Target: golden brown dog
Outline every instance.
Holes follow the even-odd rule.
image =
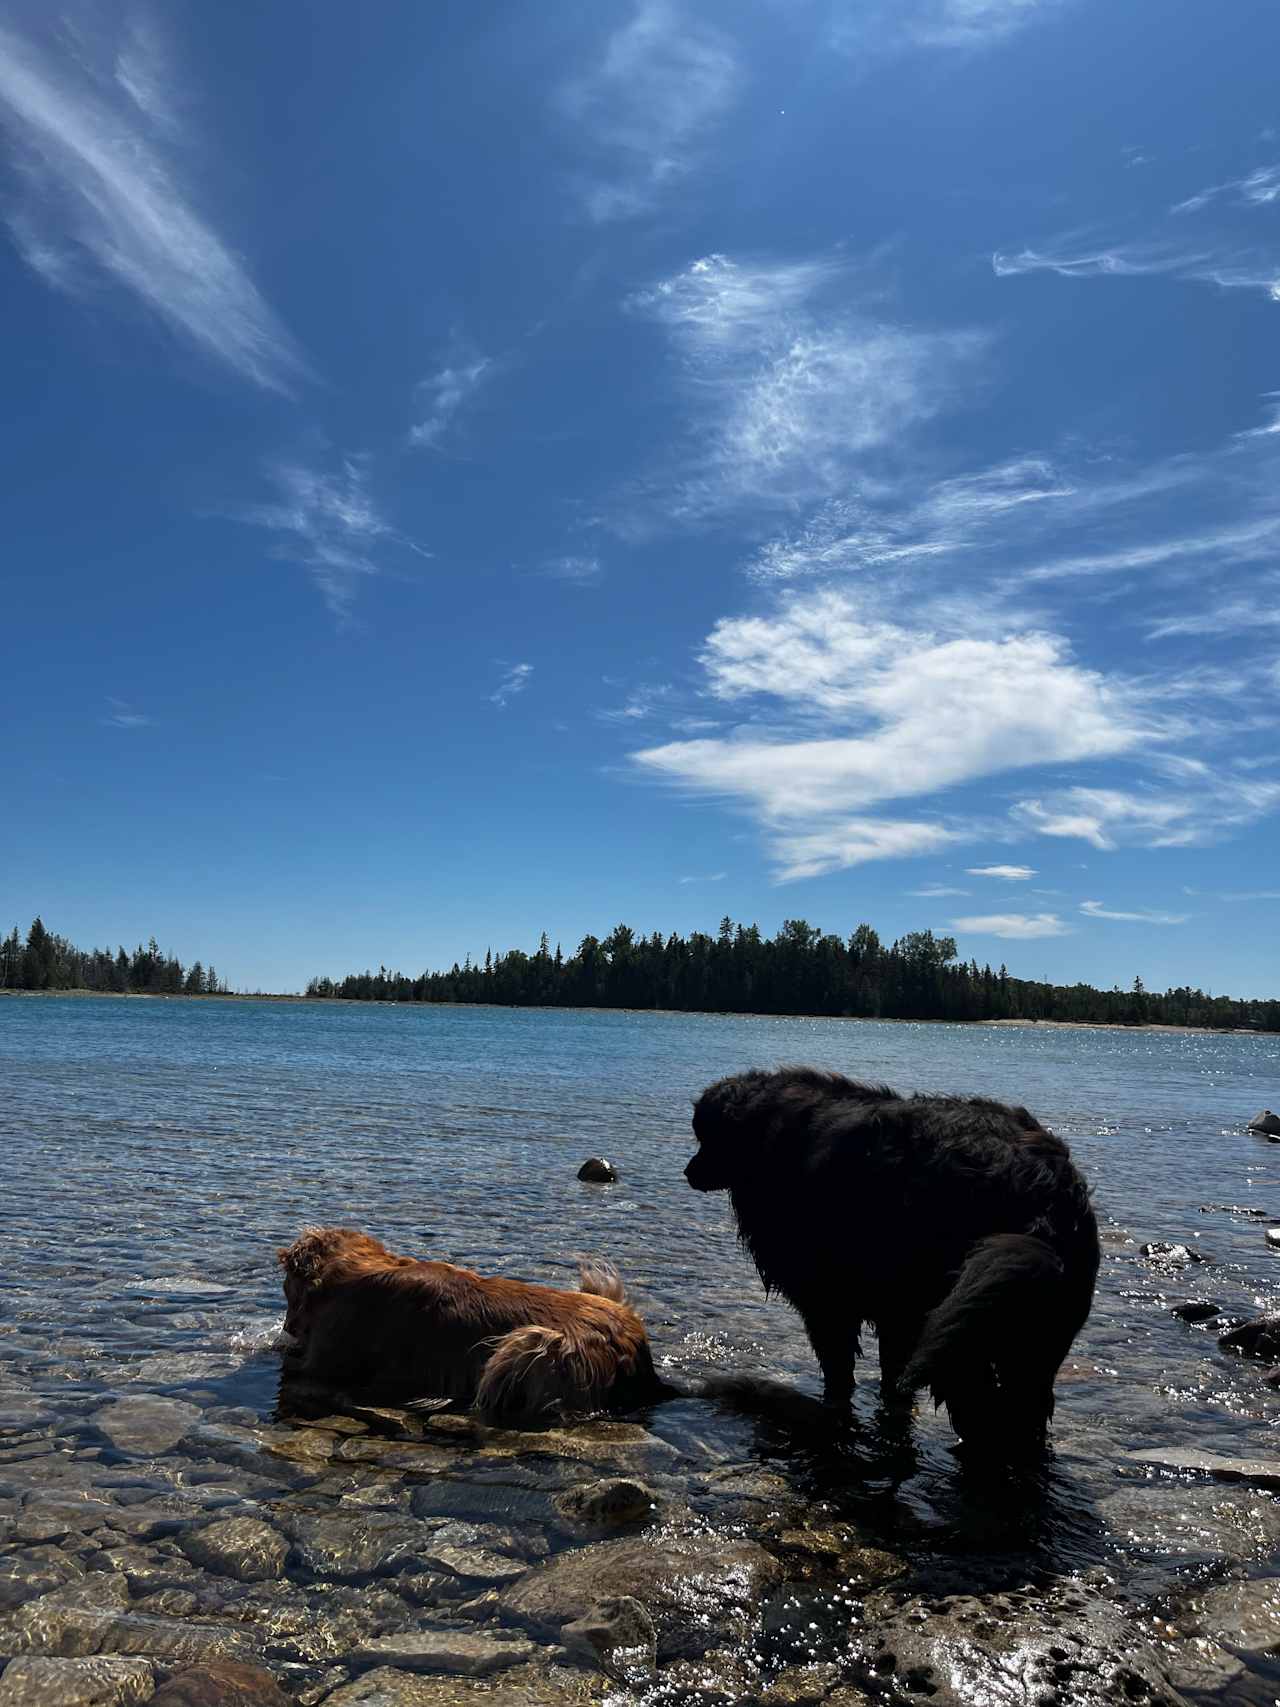
[[[627,1304],[617,1272],[607,1262],[582,1263],[580,1291],[570,1292],[503,1278],[489,1279],[449,1263],[395,1256],[373,1237],[348,1228],[308,1228],[291,1247],[278,1251],[287,1305],[285,1330],[298,1344],[287,1356],[291,1371],[322,1381],[417,1396],[454,1398],[492,1415],[531,1416],[547,1412],[634,1408],[662,1397],[667,1390],[656,1376],[643,1322]]]

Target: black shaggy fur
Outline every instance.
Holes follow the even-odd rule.
[[[877,1329],[885,1399],[929,1388],[966,1444],[1008,1458],[1041,1448],[1052,1412],[1054,1378],[1090,1308],[1101,1253],[1087,1184],[1071,1162],[1068,1147],[1023,1109],[980,1098],[911,1096],[802,1066],[774,1072],[752,1071],[711,1084],[694,1105],[693,1127],[700,1146],[684,1172],[696,1190],[728,1190],[742,1240],[769,1291],[781,1292],[800,1313],[823,1373],[827,1403],[848,1407],[863,1323]]]

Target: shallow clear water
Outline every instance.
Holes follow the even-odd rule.
[[[45,998],[0,1000],[0,1409],[26,1395],[79,1415],[111,1394],[153,1391],[271,1414],[279,1369],[271,1348],[283,1312],[272,1253],[308,1222],[343,1222],[373,1231],[394,1249],[570,1285],[578,1252],[601,1252],[616,1261],[671,1378],[681,1383],[715,1370],[770,1375],[816,1393],[816,1371],[799,1323],[782,1302],[767,1302],[732,1233],[727,1200],[685,1187],[690,1101],[710,1079],[749,1066],[808,1061],[902,1088],[981,1093],[1021,1102],[1065,1138],[1094,1186],[1106,1247],[1096,1309],[1060,1381],[1052,1498],[1034,1545],[1049,1569],[1072,1570],[1103,1558],[1143,1590],[1153,1560],[1189,1551],[1158,1484],[1135,1518],[1128,1453],[1163,1442],[1252,1457],[1274,1456],[1280,1406],[1257,1365],[1221,1354],[1213,1334],[1170,1317],[1169,1303],[1203,1295],[1241,1316],[1277,1307],[1280,1274],[1259,1222],[1200,1205],[1252,1206],[1280,1218],[1280,1149],[1244,1132],[1259,1107],[1280,1104],[1280,1038],[631,1013],[272,1003]],[[828,1459],[767,1429],[690,1402],[657,1409],[648,1426],[678,1443],[692,1431],[734,1453],[782,1463],[799,1491],[936,1539],[939,1549],[983,1548],[957,1480],[945,1424],[922,1415],[913,1465],[881,1474],[873,1341],[857,1399],[867,1434]],[[1213,1261],[1161,1272],[1138,1253],[1154,1239],[1194,1243]],[[576,1168],[591,1153],[612,1159],[622,1179],[609,1189],[577,1183]]]

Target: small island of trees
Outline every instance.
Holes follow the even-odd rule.
[[[1280,1030],[1280,1000],[1236,1000],[1183,985],[1160,993],[1146,990],[1138,977],[1128,989],[1101,990],[1084,983],[1062,986],[1010,976],[1008,969],[958,960],[956,941],[927,931],[910,932],[886,946],[870,924],[860,924],[846,940],[801,920],[787,920],[772,939],[725,916],[716,935],[640,934],[623,924],[602,940],[588,934],[569,958],[543,934],[536,954],[516,949],[414,977],[385,968],[335,978],[313,977],[306,990],[308,997],[383,1001],[620,1008],[954,1021],[1027,1019],[1109,1024],[1161,1024],[1229,1029]]]

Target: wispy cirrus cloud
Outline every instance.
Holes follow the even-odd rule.
[[[243,506],[229,513],[233,519],[261,527],[278,537],[276,555],[305,566],[339,624],[349,623],[360,580],[389,573],[382,552],[390,546],[405,549],[427,558],[431,554],[389,525],[369,490],[369,468],[361,458],[344,458],[328,470],[298,462],[279,462],[265,471],[278,496],[272,501]]]
[[[1113,921],[1163,925],[1179,925],[1188,921],[1189,914],[1173,914],[1146,909],[1128,910],[1108,909],[1101,901],[1087,900],[1080,903],[1080,912],[1091,918]]]
[[[597,585],[603,578],[604,571],[601,559],[597,555],[583,554],[569,554],[550,558],[542,566],[541,573],[548,578],[580,586]]]
[[[1027,881],[1036,874],[1035,868],[1023,865],[1003,864],[995,864],[966,868],[968,875],[1014,882]]]
[[[446,366],[421,381],[416,391],[426,409],[423,418],[410,429],[409,440],[414,447],[434,449],[438,447],[461,410],[494,374],[495,364],[491,358],[475,355]]]
[[[629,20],[610,35],[594,65],[562,86],[557,95],[558,109],[599,156],[598,168],[580,173],[575,184],[588,217],[601,224],[644,215],[699,162],[708,133],[732,106],[745,76],[733,43],[710,24],[665,0],[640,0]]]
[[[88,44],[73,54],[53,29],[40,38],[0,27],[0,121],[17,167],[17,184],[3,213],[25,262],[56,289],[78,294],[106,276],[177,333],[235,373],[267,389],[288,393],[305,375],[305,364],[293,339],[262,296],[239,257],[198,210],[171,145],[178,121],[160,88],[149,38],[135,27],[116,54],[97,66],[87,59]]]
[[[1036,248],[995,252],[992,258],[993,271],[1000,277],[1047,271],[1068,277],[1132,277],[1161,274],[1212,284],[1224,289],[1249,289],[1263,291],[1274,300],[1280,301],[1280,256],[1254,250],[1220,250],[1210,247],[1193,248],[1161,242],[1081,246],[1065,240]]]
[[[690,407],[688,442],[682,446],[675,492],[662,495],[663,514],[685,520],[704,518],[727,509],[785,507],[827,499],[845,490],[868,456],[886,449],[953,401],[964,378],[972,379],[988,339],[975,331],[934,331],[898,326],[850,307],[855,282],[850,267],[827,259],[777,262],[741,261],[713,253],[630,298],[627,306],[666,328],[681,365],[678,377]]]
[[[1063,936],[1071,933],[1072,927],[1053,912],[1033,914],[1013,913],[969,916],[952,919],[950,923],[952,929],[972,934],[989,935],[1008,940],[1029,940]]]
[[[1144,782],[1140,787],[1076,786],[1016,802],[1013,821],[1036,833],[1056,838],[1078,839],[1105,851],[1128,845],[1156,848],[1203,846],[1224,839],[1280,808],[1280,784],[1194,760],[1184,760],[1164,783]]]
[[[971,891],[963,888],[937,884],[929,884],[905,893],[913,898],[943,898],[969,895]]]
[[[726,878],[728,872],[721,871],[702,875],[685,875],[680,877],[678,881],[682,885],[704,883],[714,883],[722,881]]]
[[[931,852],[979,833],[952,813],[882,820],[872,810],[894,800],[930,798],[962,784],[1030,767],[1120,757],[1167,739],[1174,726],[1134,685],[1083,667],[1058,635],[1030,632],[991,638],[905,627],[869,615],[856,599],[828,589],[807,597],[789,595],[769,615],[726,619],[713,628],[700,657],[709,696],[750,712],[731,736],[668,742],[633,755],[645,773],[699,793],[728,800],[749,812],[765,830],[784,878],[807,876],[884,857]]]
[[[505,708],[508,703],[527,688],[534,668],[532,664],[521,662],[508,667],[505,671],[496,689],[488,696],[491,702],[500,708]]]
[[[876,57],[886,52],[907,48],[976,49],[993,45],[1036,20],[1058,9],[1057,0],[879,0],[839,0],[832,13],[831,35],[835,46],[853,55]]]
[[[1198,212],[1213,203],[1225,199],[1246,207],[1267,207],[1280,199],[1280,165],[1273,164],[1258,167],[1241,178],[1229,180],[1196,193],[1171,207],[1170,214],[1183,215]]]
[[[106,726],[122,729],[133,730],[152,726],[154,720],[148,715],[140,711],[128,702],[109,695],[106,702],[110,710],[98,720]]]

